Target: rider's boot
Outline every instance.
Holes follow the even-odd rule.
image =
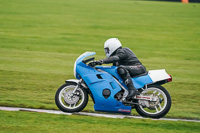
[[[126,98],[128,99],[132,97],[133,97],[138,94],[138,92],[136,88],[135,88],[133,84],[132,79],[128,79],[125,81],[125,85],[126,84],[128,88],[128,92],[129,92]]]

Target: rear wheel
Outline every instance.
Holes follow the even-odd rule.
[[[140,95],[153,97],[153,100],[138,100],[139,105],[136,106],[136,110],[141,116],[145,117],[158,118],[162,117],[167,114],[171,107],[171,99],[170,95],[167,90],[163,87],[158,85],[150,85],[152,86],[148,86],[148,88],[144,90]]]
[[[78,88],[76,92],[74,94],[73,91],[77,85],[76,83],[66,83],[60,87],[57,91],[55,97],[55,102],[58,108],[63,111],[66,112],[78,112],[84,109],[88,102],[88,95],[85,89],[81,88]]]

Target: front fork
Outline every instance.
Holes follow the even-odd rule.
[[[77,85],[73,91],[73,94],[76,94],[77,89],[79,88],[83,81],[83,79],[80,79],[78,83],[77,84]]]
[[[88,87],[82,78],[77,82],[77,84],[74,90],[73,91],[73,95],[79,95],[76,93],[77,89],[81,87],[85,89],[92,99],[94,103],[95,103],[93,95]]]

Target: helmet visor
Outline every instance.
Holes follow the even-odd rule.
[[[105,49],[104,47],[105,53],[105,54],[109,54],[110,51],[108,47],[106,47]]]

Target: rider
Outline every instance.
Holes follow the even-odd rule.
[[[131,76],[135,76],[144,73],[146,73],[146,69],[138,59],[134,53],[128,48],[122,48],[121,42],[116,38],[109,38],[104,44],[104,48],[107,58],[100,60],[96,61],[96,64],[100,65],[105,64],[113,63],[114,66],[118,66],[117,71],[120,76],[124,81],[128,88],[128,91],[129,93],[127,97],[128,98],[135,96],[138,92],[134,86],[133,83]]]

